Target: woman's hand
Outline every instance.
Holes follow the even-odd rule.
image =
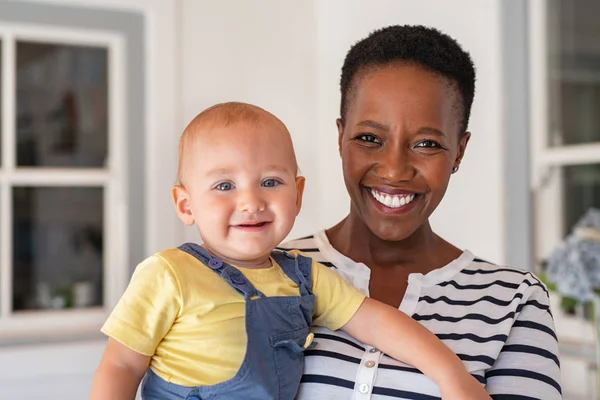
[[[484,388],[474,377],[467,373],[466,374],[462,370],[460,375],[449,380],[448,383],[439,384],[442,400],[491,400],[491,398]]]

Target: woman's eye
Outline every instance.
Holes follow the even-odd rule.
[[[442,148],[442,146],[438,143],[432,140],[426,140],[419,142],[416,146],[416,147],[427,148]]]
[[[233,187],[232,183],[228,182],[223,182],[214,187],[218,190],[223,191],[228,191],[233,189]]]
[[[360,134],[356,139],[363,142],[378,144],[382,144],[381,143],[380,139],[373,135],[369,134]]]
[[[277,186],[281,184],[282,183],[275,179],[267,179],[263,181],[262,186],[265,187],[273,187]]]

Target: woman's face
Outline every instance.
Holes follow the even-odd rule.
[[[353,92],[349,95],[344,124],[338,120],[339,147],[342,160],[345,183],[352,202],[351,214],[361,219],[376,236],[386,241],[400,241],[410,236],[424,224],[443,198],[453,169],[459,165],[470,135],[459,135],[462,107],[458,91],[443,78],[413,64],[395,63],[361,72],[353,79]]]

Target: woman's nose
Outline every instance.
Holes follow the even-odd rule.
[[[378,177],[391,183],[406,181],[412,179],[416,174],[416,169],[407,151],[391,148],[384,152],[380,153],[375,171]]]

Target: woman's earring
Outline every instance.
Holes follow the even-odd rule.
[[[458,170],[459,168],[460,167],[457,166],[453,167],[452,172],[452,173],[456,173]]]

